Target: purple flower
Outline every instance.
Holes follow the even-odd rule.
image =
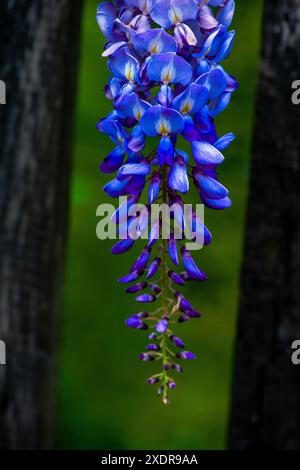
[[[165,318],[164,318],[158,322],[156,326],[156,329],[157,333],[162,334],[164,334],[168,328],[169,322],[169,320]]]
[[[192,360],[196,358],[195,354],[191,352],[185,351],[183,352],[177,353],[176,356],[177,357],[181,359],[190,360]]]
[[[174,361],[174,355],[168,347],[184,348],[184,343],[173,331],[179,324],[202,316],[181,293],[173,290],[174,285],[184,286],[187,281],[206,281],[207,276],[198,266],[187,246],[185,237],[178,237],[175,230],[190,228],[193,240],[198,242],[201,234],[204,247],[212,242],[212,235],[198,214],[192,210],[190,221],[185,218],[183,195],[186,199],[193,183],[201,201],[208,209],[223,210],[230,207],[229,191],[220,180],[218,172],[224,160],[223,153],[235,138],[231,132],[219,137],[214,120],[229,105],[232,94],[237,88],[237,81],[224,69],[224,62],[232,50],[236,32],[230,29],[236,4],[233,0],[114,0],[100,3],[96,16],[99,27],[106,40],[103,55],[107,60],[111,76],[105,90],[106,97],[111,100],[113,110],[96,124],[97,131],[107,134],[114,145],[100,164],[100,170],[111,177],[102,189],[112,198],[127,196],[127,203],[122,202],[111,218],[119,238],[112,249],[112,254],[122,254],[132,249],[137,239],[145,238],[145,244],[132,266],[129,273],[118,280],[129,285],[125,292],[138,294],[134,299],[139,303],[154,304],[153,311],[137,313],[126,320],[126,326],[140,330],[150,329],[148,336],[150,343],[139,357],[143,362],[156,361],[161,363],[161,372],[147,379],[149,384],[158,384],[158,391],[164,403],[169,404],[168,392],[177,385],[169,374],[173,371],[182,372],[181,366]],[[160,240],[165,224],[162,216],[152,216],[156,202],[175,207],[169,240]],[[143,214],[132,214],[135,205],[146,199],[149,201]],[[187,350],[176,354],[177,359],[194,359],[195,355]],[[191,151],[181,151],[181,139],[186,141]],[[182,263],[185,272],[178,272]],[[175,267],[170,270],[170,260]],[[155,281],[148,283],[155,276]]]

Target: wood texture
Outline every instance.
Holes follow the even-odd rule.
[[[71,164],[70,156],[80,32],[81,0],[0,0],[0,79],[6,83],[6,105],[0,106],[0,339],[6,341],[7,365],[0,367],[0,449],[33,449],[48,448],[52,446],[55,409],[56,354],[57,348],[58,324],[63,278],[64,253],[68,219],[68,195]]]
[[[300,368],[291,363],[291,344],[296,339],[300,339],[300,107],[291,104],[292,82],[300,78],[300,0],[266,0],[263,23],[262,53],[255,125],[248,214],[245,231],[246,235],[241,284],[240,312],[235,359],[232,408],[228,447],[235,449],[265,448],[270,449],[300,449]]]

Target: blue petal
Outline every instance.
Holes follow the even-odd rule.
[[[117,16],[116,11],[113,5],[109,2],[101,2],[98,7],[96,17],[99,26],[104,36],[110,41],[116,41],[125,36],[115,33],[113,30],[113,23]]]
[[[100,168],[103,173],[112,173],[118,170],[122,164],[124,159],[125,154],[123,148],[121,147],[117,147],[107,156],[106,156],[101,165]]]
[[[108,194],[113,197],[117,197],[123,194],[123,191],[127,184],[130,180],[130,178],[128,178],[121,181],[117,179],[114,179],[108,183],[103,187],[103,190]]]
[[[225,92],[223,94],[219,96],[216,100],[212,101],[210,105],[210,113],[212,117],[213,118],[220,114],[228,106],[231,99],[231,93]]]
[[[169,323],[168,319],[164,318],[157,323],[156,328],[155,328],[158,333],[161,334],[165,333],[168,328]]]
[[[136,51],[141,52],[148,52],[151,54],[157,54],[167,52],[177,52],[178,46],[175,39],[169,34],[165,32],[161,27],[157,29],[153,29],[140,33],[136,34],[133,39],[133,44]]]
[[[206,206],[212,209],[219,210],[223,210],[227,208],[231,207],[232,203],[229,197],[225,197],[224,199],[210,199],[206,197],[202,194],[201,197],[203,201]]]
[[[108,57],[113,54],[117,51],[122,47],[128,44],[127,43],[126,41],[121,41],[119,42],[118,42],[108,45],[102,54],[103,57]]]
[[[127,275],[126,275],[119,279],[119,282],[122,283],[129,283],[136,280],[141,276],[142,276],[143,272],[144,271],[134,271]]]
[[[192,257],[189,251],[184,247],[181,249],[182,261],[183,265],[186,270],[188,273],[191,279],[202,281],[208,280],[206,274],[199,269]]]
[[[134,127],[130,136],[130,138],[127,145],[129,150],[133,152],[139,152],[144,149],[145,143],[145,135],[140,125],[138,125]]]
[[[147,65],[146,74],[149,80],[159,83],[169,84],[174,83],[172,84],[178,83],[185,86],[191,81],[192,77],[192,69],[189,63],[188,63],[181,57],[172,52],[168,52],[166,53],[158,54],[151,57],[151,58]]]
[[[197,2],[194,0],[156,0],[154,4],[153,8],[151,12],[151,16],[154,21],[161,26],[165,28],[169,28],[173,25],[181,23],[189,19],[196,19],[199,9]]]
[[[222,27],[220,26],[207,37],[206,38],[204,42],[203,42],[199,51],[193,54],[194,57],[197,57],[202,58],[209,54],[211,54],[211,50],[214,44],[215,40],[219,37],[220,33],[221,30],[222,32]],[[202,73],[205,73],[209,71],[209,68],[207,71],[207,66],[206,66]],[[200,75],[200,72],[201,68],[198,72],[197,68],[196,71],[197,75]]]
[[[106,118],[99,121],[96,127],[99,132],[106,133],[111,139],[115,144],[119,145],[119,144],[123,145],[127,142],[126,141],[127,136],[118,120],[109,118]]]
[[[142,128],[146,135],[153,137],[157,135],[161,135],[164,136],[172,134],[179,134],[183,131],[184,125],[183,119],[180,114],[176,111],[172,109],[168,108],[164,108],[158,105],[159,106],[154,106],[148,109],[143,116],[140,122]]]
[[[204,194],[206,198],[217,199],[221,199],[225,198],[228,194],[228,190],[220,183],[216,180],[210,176],[209,176],[202,174],[196,174],[194,177],[201,191],[201,194]]]
[[[149,279],[155,275],[158,269],[161,264],[161,259],[158,257],[157,256],[152,262],[149,267],[147,275],[147,279]]]
[[[217,27],[218,26],[218,22],[215,18],[210,8],[206,5],[205,5],[200,8],[198,19],[201,28],[207,30],[211,30]]]
[[[235,138],[235,135],[232,133],[228,133],[217,140],[214,144],[215,147],[220,151],[221,151],[227,148]]]
[[[128,251],[133,246],[134,242],[134,240],[127,238],[128,239],[121,240],[116,244],[114,246],[111,251],[112,251],[113,254],[122,254]]]
[[[155,301],[156,299],[157,298],[153,295],[148,294],[144,294],[139,296],[138,296],[134,299],[138,302],[141,302],[150,303]]]
[[[197,128],[201,133],[211,133],[215,132],[215,125],[211,116],[208,106],[205,106],[200,112],[195,114],[194,117],[194,121]]]
[[[109,67],[114,76],[120,79],[125,79],[130,82],[139,82],[139,63],[136,58],[129,54],[128,50],[125,48],[121,48],[115,53],[110,57],[109,63]]]
[[[120,97],[115,103],[115,108],[120,118],[124,119],[129,118],[133,118],[138,121],[139,121],[144,113],[151,105],[147,102],[140,99],[136,93],[128,93],[130,94],[125,94]]]
[[[222,45],[217,55],[216,55],[214,59],[217,63],[218,62],[225,60],[227,58],[231,51],[234,43],[235,37],[235,31],[230,31],[226,36],[225,40]]]
[[[214,99],[225,91],[227,86],[226,76],[221,69],[215,68],[206,74],[202,75],[196,82],[200,85],[204,85],[207,89],[209,93],[210,99]]]
[[[196,36],[193,31],[187,24],[182,23],[178,24],[177,24],[174,30],[174,35],[178,44],[180,48],[180,49],[185,46],[196,46],[198,41]]]
[[[139,9],[141,11],[146,14],[151,13],[153,6],[153,4],[155,0],[125,0],[125,3],[130,7],[135,7]]]
[[[217,20],[225,26],[228,27],[230,26],[234,15],[235,8],[235,4],[234,0],[227,0],[226,4],[221,8],[220,9],[216,17]]]
[[[177,265],[179,264],[178,255],[178,250],[176,241],[174,239],[170,239],[168,242],[168,253],[170,258],[175,265]]]
[[[225,157],[212,145],[206,142],[198,142],[196,141],[192,143],[192,152],[195,160],[197,164],[202,165],[218,165],[222,163]]]
[[[138,271],[144,269],[147,265],[151,253],[151,249],[147,247],[145,248],[144,248],[140,255],[133,265],[131,269],[131,272],[138,270]]]
[[[145,176],[143,175],[136,175],[132,176],[125,188],[127,194],[134,195],[138,195],[143,191],[145,184]]]
[[[159,194],[160,190],[161,183],[162,179],[159,173],[155,173],[151,179],[148,192],[148,199],[150,204],[153,204],[157,198]]]
[[[146,163],[135,163],[137,164],[131,163],[133,164],[126,164],[121,167],[118,174],[118,177],[121,177],[129,175],[146,175],[150,173],[151,169],[150,165]]]
[[[176,161],[171,170],[168,181],[168,187],[173,190],[178,191],[182,193],[187,193],[189,189],[189,181],[188,179],[186,166],[183,159],[180,156]]]
[[[162,85],[157,95],[157,103],[164,107],[171,107],[171,106],[173,99],[173,93],[171,87],[168,85]]]
[[[193,114],[198,112],[207,104],[208,98],[208,92],[206,87],[196,84],[191,84],[186,90],[176,97],[173,101],[172,106],[182,114]]]
[[[172,165],[174,161],[174,153],[175,151],[174,146],[169,136],[165,136],[160,139],[160,142],[158,146],[158,162],[160,166],[164,165],[164,163],[169,163],[167,164]]]

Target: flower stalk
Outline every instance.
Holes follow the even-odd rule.
[[[202,204],[211,209],[222,210],[231,206],[227,190],[219,181],[218,170],[224,159],[223,152],[235,138],[231,132],[219,138],[214,120],[228,105],[237,85],[236,80],[226,72],[222,64],[230,53],[236,32],[229,30],[235,7],[234,0],[115,0],[100,3],[97,12],[98,24],[107,41],[102,55],[107,58],[111,77],[105,89],[106,96],[113,102],[113,111],[97,123],[97,129],[110,137],[116,147],[104,158],[100,168],[106,174],[116,173],[115,177],[105,185],[104,191],[112,197],[127,196],[131,215],[124,224],[120,206],[114,215],[119,234],[126,230],[126,235],[112,249],[113,254],[125,253],[148,231],[147,243],[128,274],[121,278],[120,282],[127,285],[126,292],[134,296],[138,303],[146,306],[146,310],[135,314],[126,320],[126,326],[147,332],[150,343],[139,357],[144,362],[161,362],[162,370],[148,378],[148,384],[158,384],[158,392],[165,404],[169,404],[169,391],[177,387],[171,372],[183,372],[179,361],[196,359],[194,353],[185,350],[184,342],[172,332],[179,324],[201,317],[181,291],[188,282],[207,280],[207,276],[197,265],[188,248],[186,237],[177,238],[177,228],[186,226],[183,207],[192,182],[196,187]],[[148,221],[154,213],[154,204],[160,202],[169,209],[176,206],[169,236],[165,237],[165,218],[163,213],[148,227]],[[188,221],[189,229],[194,233],[203,235],[203,244],[208,245],[213,238],[203,222],[194,211]],[[145,216],[131,211],[140,200],[147,187],[148,204]],[[146,142],[159,138],[158,146],[145,156]],[[188,153],[180,148],[182,139],[191,146]],[[157,302],[161,305],[152,312],[151,305]]]

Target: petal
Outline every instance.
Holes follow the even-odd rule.
[[[153,8],[151,12],[151,16],[154,21],[165,28],[169,28],[173,25],[184,22],[185,20],[192,19],[196,19],[199,9],[197,2],[194,0],[156,0],[154,4]]]
[[[125,188],[127,194],[134,195],[134,194],[139,195],[143,191],[145,184],[145,176],[143,175],[135,175],[131,177],[127,184]]]
[[[138,152],[142,151],[145,145],[145,135],[140,125],[136,125],[133,129],[127,144],[128,149],[132,151],[133,152]]]
[[[173,93],[171,87],[168,85],[162,85],[157,95],[157,103],[164,107],[171,107],[171,105],[173,101]]]
[[[153,137],[157,135],[168,135],[172,133],[176,134],[180,134],[183,130],[184,126],[184,121],[180,114],[176,111],[172,109],[168,108],[164,108],[158,105],[159,106],[154,106],[148,109],[143,116],[140,122],[142,128],[146,135]]]
[[[129,80],[127,81],[131,82],[139,82],[139,63],[136,58],[131,55],[126,48],[121,48],[110,57],[109,63],[109,67],[111,71],[116,78]]]
[[[148,192],[148,199],[150,204],[153,204],[157,198],[159,194],[160,190],[161,183],[162,179],[159,173],[155,173],[151,179]]]
[[[226,92],[221,95],[215,100],[211,102],[210,107],[210,113],[213,119],[215,117],[226,109],[231,99],[231,93]]]
[[[223,210],[228,208],[231,207],[232,203],[229,197],[225,197],[224,199],[210,199],[206,197],[203,195],[201,195],[201,197],[203,201],[206,206],[212,209],[219,210]]]
[[[235,136],[233,133],[228,133],[220,138],[214,143],[214,147],[221,151],[227,148],[236,137]]]
[[[133,39],[133,45],[135,49],[139,52],[148,52],[151,54],[157,54],[165,52],[177,52],[178,46],[175,39],[171,35],[167,33],[161,27],[156,29],[152,29],[141,33],[136,34]]]
[[[130,94],[125,94],[115,101],[115,108],[120,118],[124,119],[129,118],[133,118],[138,121],[139,121],[144,113],[151,105],[147,102],[140,99],[136,93],[128,93]]]
[[[165,333],[168,327],[169,323],[168,319],[164,318],[157,323],[156,327],[156,331],[160,334],[161,334]]]
[[[224,60],[227,58],[231,51],[234,43],[235,37],[235,31],[230,31],[226,36],[226,37],[218,53],[214,59],[216,63]]]
[[[187,46],[196,46],[198,41],[192,29],[187,25],[183,23],[181,23],[176,26],[174,30],[174,35],[179,46],[181,48],[186,45]]]
[[[225,91],[227,86],[227,82],[226,77],[224,73],[221,69],[215,68],[206,74],[202,75],[196,82],[200,85],[204,85],[207,89],[209,93],[210,99],[214,99]]]
[[[102,163],[100,167],[100,169],[102,172],[107,174],[112,173],[118,170],[122,164],[124,159],[125,153],[122,147],[116,147],[110,154],[106,156]]]
[[[151,253],[151,249],[147,247],[145,248],[144,248],[142,252],[138,258],[135,262],[131,269],[131,272],[135,272],[137,270],[142,270],[145,268],[146,268]]]
[[[218,22],[215,18],[213,14],[211,9],[206,5],[205,5],[200,8],[200,9],[198,17],[199,23],[201,28],[206,30],[210,30],[215,28],[218,26]]]
[[[200,165],[218,165],[222,163],[225,157],[212,145],[207,142],[198,142],[196,141],[192,143],[192,152],[196,163]]]
[[[183,351],[185,352],[177,353],[176,355],[178,358],[187,360],[191,360],[196,359],[196,357],[194,353],[187,351]]]
[[[189,189],[189,181],[188,179],[186,166],[182,158],[181,157],[176,160],[176,161],[171,170],[168,181],[168,187],[173,190],[178,191],[182,193],[187,193]]]
[[[188,273],[191,279],[202,281],[208,280],[206,274],[199,269],[192,257],[189,251],[184,247],[182,247],[181,252],[182,258],[182,262],[184,267]]]
[[[116,11],[113,5],[109,2],[101,2],[98,7],[96,17],[98,24],[103,35],[110,41],[118,41],[123,35],[118,34],[113,31],[113,25],[115,18],[116,20],[117,15]]]
[[[134,271],[119,279],[119,282],[124,284],[129,283],[136,280],[141,276],[142,276],[143,272],[144,271]]]
[[[138,302],[145,303],[151,303],[155,301],[156,299],[157,298],[153,295],[147,294],[143,294],[139,296],[137,296],[135,300]]]
[[[235,7],[235,1],[233,0],[227,0],[226,4],[221,8],[220,9],[216,17],[216,18],[220,24],[221,22],[224,26],[229,27],[231,24],[234,15]]]
[[[213,177],[202,174],[195,174],[194,177],[196,181],[198,186],[203,194],[207,197],[213,199],[221,199],[225,198],[228,194],[228,190],[220,183],[215,179]]]
[[[123,145],[126,141],[126,134],[118,120],[110,117],[104,119],[102,119],[98,122],[96,128],[99,132],[106,133],[116,145]]]
[[[161,264],[161,259],[158,257],[157,256],[152,262],[149,267],[147,275],[147,279],[149,279],[155,275],[158,269]]]
[[[128,239],[121,240],[116,244],[114,246],[111,251],[112,251],[113,254],[122,254],[130,250],[134,243],[134,240],[127,238]]]
[[[208,98],[208,92],[206,87],[196,84],[191,84],[186,90],[176,97],[173,101],[172,106],[182,114],[193,114],[198,112],[207,104]]]
[[[185,285],[185,283],[183,279],[181,278],[179,274],[175,273],[175,272],[170,270],[168,273],[168,275],[172,281],[181,286]]]
[[[127,184],[130,180],[130,178],[127,178],[121,181],[115,178],[104,186],[103,189],[107,194],[113,197],[117,197],[123,194],[123,191]]]
[[[172,84],[178,83],[184,86],[190,82],[192,78],[192,69],[189,63],[187,62],[181,57],[172,52],[165,53],[159,54],[152,56],[147,66],[146,73],[148,79],[158,83],[162,83],[167,84],[174,83]]]
[[[170,137],[167,136],[160,138],[160,142],[158,148],[158,161],[160,166],[164,165],[164,163],[169,163],[167,164],[172,165],[174,161],[174,153],[175,151],[174,146],[170,138]]]
[[[171,260],[175,265],[179,265],[178,254],[178,250],[176,241],[174,239],[170,239],[168,242],[168,253]]]
[[[147,163],[138,163],[134,164],[126,164],[121,167],[118,174],[118,177],[121,177],[129,175],[147,175],[151,172],[151,168],[149,164]]]
[[[127,44],[127,42],[123,41],[115,43],[109,45],[102,54],[103,57],[108,57],[113,54],[119,49]]]

